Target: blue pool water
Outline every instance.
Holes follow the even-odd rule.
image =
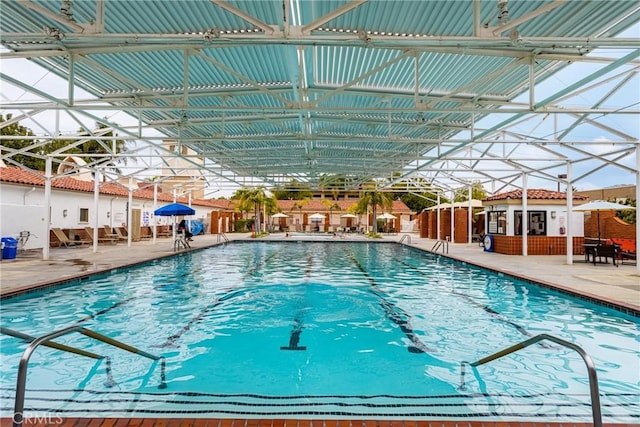
[[[255,242],[230,244],[165,259],[40,292],[3,300],[1,308],[2,326],[34,336],[77,324],[166,358],[167,388],[160,389],[159,365],[151,361],[76,334],[58,338],[58,342],[111,357],[115,385],[107,388],[105,363],[41,346],[30,361],[25,407],[32,412],[82,416],[279,417],[424,418],[555,421],[591,421],[591,411],[587,371],[580,355],[550,342],[535,345],[474,369],[466,368],[465,387],[461,388],[461,361],[472,362],[543,332],[579,345],[593,358],[598,372],[604,422],[633,423],[640,419],[640,326],[638,318],[489,271],[396,244],[373,243]],[[12,412],[18,361],[26,346],[20,339],[0,335],[2,416]]]

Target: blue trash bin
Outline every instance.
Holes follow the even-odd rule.
[[[15,259],[17,255],[18,240],[14,238],[10,237],[3,237],[0,239],[2,243],[2,259]]]

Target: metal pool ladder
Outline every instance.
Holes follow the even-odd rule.
[[[161,375],[160,389],[166,388],[165,375],[165,358],[160,356],[156,356],[81,326],[75,325],[52,332],[36,338],[4,327],[0,328],[0,333],[16,337],[30,342],[20,359],[17,378],[16,393],[14,408],[13,427],[21,427],[23,424],[23,415],[26,386],[28,363],[31,356],[37,347],[41,345],[96,359],[106,359],[107,383],[107,387],[112,387],[114,383],[111,377],[111,365],[110,358],[90,352],[50,341],[55,338],[75,332],[81,333],[86,336],[110,345],[153,360],[160,361]]]
[[[446,240],[437,240],[433,246],[431,250],[432,252],[436,252],[439,250],[438,249],[442,248],[442,252],[445,254],[448,254],[449,246],[449,242]]]
[[[587,367],[590,391],[593,422],[593,427],[602,427],[602,417],[596,369],[593,361],[589,355],[579,346],[575,344],[547,334],[540,334],[483,358],[471,363],[465,361],[461,362],[461,382],[460,389],[465,390],[465,364],[474,368],[502,357],[543,340],[548,340],[577,352],[583,359]]]
[[[400,244],[402,244],[406,239],[407,243],[407,244],[411,244],[411,235],[405,233],[399,241]]]
[[[217,234],[217,242],[219,243],[222,241],[224,241],[224,243],[229,243],[229,240],[225,233],[222,232]]]

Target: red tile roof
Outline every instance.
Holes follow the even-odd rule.
[[[529,189],[527,192],[527,199],[546,200],[566,200],[567,196],[565,193],[543,189]],[[515,199],[522,199],[522,190],[514,190],[512,191],[503,193],[488,197],[484,201]],[[573,200],[587,200],[589,197],[578,195],[574,193]]]
[[[36,172],[29,171],[16,167],[11,166],[9,167],[0,167],[0,182],[5,182],[40,187],[44,187],[45,181],[44,176]],[[64,177],[54,177],[51,184],[54,189],[71,191],[92,193],[94,190],[94,182],[83,181],[70,177],[66,176]],[[110,182],[100,184],[99,189],[100,194],[117,196],[128,197],[128,188],[118,183]],[[212,207],[228,210],[233,210],[233,202],[227,200],[205,199],[192,200],[192,205]],[[139,199],[146,199],[153,200],[153,188],[147,188],[145,189],[134,189],[132,197]],[[158,192],[157,199],[160,202],[173,202],[173,197],[169,194]],[[179,197],[176,202],[183,203],[188,203],[188,197]]]
[[[305,203],[301,210],[304,212],[329,212],[330,210],[326,204],[321,199],[311,199]],[[330,201],[331,205],[336,204],[341,207],[338,209],[333,208],[332,212],[347,211],[352,206],[358,203],[358,199],[344,200],[340,200],[336,201],[328,199],[324,199]],[[284,212],[300,212],[298,208],[294,207],[296,203],[300,203],[302,201],[294,200],[279,200],[278,203],[279,208]],[[413,213],[401,200],[394,200],[393,203],[392,212],[401,213]]]

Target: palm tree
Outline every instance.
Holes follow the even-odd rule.
[[[375,190],[369,190],[363,192],[356,207],[356,212],[363,214],[366,214],[369,206],[371,206],[373,217],[373,233],[377,234],[377,222],[376,218],[377,214],[377,205],[385,209],[391,209],[393,205],[393,197],[391,193],[377,191]]]
[[[329,222],[331,225],[332,216],[332,212],[334,209],[339,210],[341,209],[340,205],[336,202],[334,202],[328,199],[323,199],[321,203],[328,209],[330,213],[329,216]]]
[[[306,198],[304,198],[293,203],[291,210],[296,209],[298,209],[300,214],[300,219],[302,222],[302,210],[307,203],[308,203],[310,199],[305,197]],[[300,226],[304,227],[304,224],[301,223]],[[301,230],[296,230],[299,231]]]
[[[236,191],[231,199],[238,200],[238,209],[241,211],[248,211],[253,209],[254,213],[254,230],[256,234],[261,233],[261,221],[260,216],[262,205],[271,212],[276,208],[277,204],[276,200],[272,195],[268,195],[266,191],[262,186],[257,188],[249,189],[246,188]]]

